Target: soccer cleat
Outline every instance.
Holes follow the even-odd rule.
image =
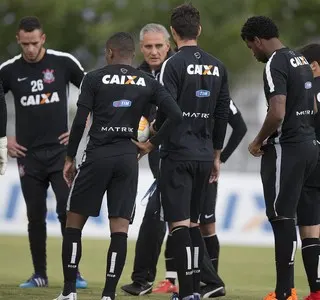
[[[207,285],[201,287],[200,289],[202,298],[210,298],[221,297],[226,295],[225,287],[223,286],[219,286],[211,284],[207,284]]]
[[[305,300],[320,300],[320,291],[316,291],[318,292],[311,292],[308,296],[303,299]]]
[[[88,285],[87,281],[83,278],[79,272],[77,273],[76,284],[76,288],[79,289],[85,289],[89,286]]]
[[[33,274],[27,281],[19,285],[20,288],[33,288],[44,287],[48,287],[48,279],[43,277],[36,274]]]
[[[70,293],[69,295],[65,296],[62,293],[56,298],[52,300],[77,300],[77,293]]]
[[[201,298],[200,299],[201,295],[197,293],[195,293],[193,294],[194,300],[200,300]]]
[[[132,283],[127,285],[122,286],[121,289],[125,292],[131,295],[136,296],[140,296],[151,293],[152,291],[152,287],[153,285],[149,283],[142,284],[135,282]]]
[[[170,300],[181,300],[179,298],[179,294],[177,293],[173,293],[171,296]]]
[[[292,300],[298,300],[297,292],[296,288],[292,288],[291,290],[291,294]]]
[[[154,293],[178,293],[178,289],[176,285],[173,284],[167,279],[164,280],[159,282],[157,286],[151,291]]]
[[[274,292],[269,292],[271,293],[267,294],[268,295],[264,297],[264,300],[277,300],[276,295],[276,293]],[[285,299],[289,300],[295,300],[299,299],[297,297],[296,290],[294,289],[292,289],[291,293],[296,295],[291,295]],[[292,298],[295,297],[297,298]],[[296,291],[293,291],[294,290]]]

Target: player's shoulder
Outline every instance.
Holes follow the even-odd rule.
[[[11,70],[12,67],[13,69],[15,65],[20,61],[21,61],[22,57],[22,55],[20,54],[18,55],[17,55],[3,62],[0,66],[0,70],[3,71],[7,70]]]
[[[81,64],[77,58],[73,55],[70,53],[62,51],[60,51],[52,49],[46,49],[46,54],[50,57],[56,58],[64,62],[72,62],[76,64],[82,71],[83,69],[83,68]]]
[[[275,66],[277,67],[282,66],[287,66],[290,61],[292,58],[300,56],[297,52],[288,48],[282,48],[273,52],[269,58],[266,64],[266,67]]]

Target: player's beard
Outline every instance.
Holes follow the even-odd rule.
[[[43,47],[41,47],[38,51],[36,55],[35,56],[30,58],[28,55],[24,54],[24,55],[27,60],[28,61],[32,63],[36,62],[40,60],[39,58],[40,58]]]

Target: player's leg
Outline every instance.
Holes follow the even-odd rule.
[[[146,294],[152,292],[152,287],[156,274],[156,267],[159,256],[160,255],[161,247],[166,231],[166,223],[160,219],[160,202],[157,190],[153,190],[149,197],[143,220],[139,230],[138,238],[136,243],[134,265],[133,272],[131,277],[133,282],[130,284],[125,285],[120,288],[128,293],[137,296]]]
[[[203,261],[201,271],[201,282],[205,284],[201,286],[201,293],[202,297],[206,298],[211,297],[219,297],[225,295],[225,288],[223,282],[217,273],[218,266],[219,252],[220,249],[219,242],[216,232],[215,225],[216,220],[215,217],[215,213],[217,193],[217,183],[209,184],[208,189],[205,200],[200,217],[200,230],[205,242],[205,248]]]
[[[175,265],[175,261],[174,259],[172,237],[171,233],[169,233],[166,241],[164,254],[165,260],[165,279],[158,282],[157,286],[153,289],[153,293],[161,293],[159,294],[168,293],[178,293],[178,288],[176,285],[177,274]]]
[[[200,217],[200,229],[206,245],[207,250],[214,268],[218,273],[219,256],[220,250],[220,246],[218,237],[216,233],[216,228],[215,223],[216,221],[215,216],[215,212],[217,193],[217,183],[209,184],[207,196],[209,198],[205,202],[205,206],[203,211]]]
[[[308,300],[313,300],[320,299],[320,275],[319,271],[320,261],[319,259],[320,255],[320,242],[319,238],[320,234],[320,160],[318,160],[318,164],[307,179],[302,191],[297,210],[297,218],[302,245],[301,249],[304,266],[310,289],[310,295],[308,296]]]
[[[201,291],[200,289],[201,275],[200,271],[202,267],[204,252],[205,245],[201,233],[199,226],[199,219],[206,201],[213,202],[208,197],[209,180],[212,168],[213,162],[193,162],[193,171],[192,194],[190,206],[190,221],[191,219],[190,234],[192,243],[193,261],[193,279],[194,291],[193,291],[196,296],[196,298],[200,298]]]
[[[66,217],[67,211],[66,209],[69,192],[69,188],[66,183],[63,177],[63,169],[66,153],[65,151],[58,150],[51,150],[49,153],[47,150],[48,161],[50,161],[50,167],[48,167],[49,180],[51,184],[53,190],[56,197],[57,204],[56,209],[57,216],[60,223],[62,236],[63,235],[66,227]],[[77,274],[76,287],[79,288],[87,288],[88,284],[86,280],[83,278],[78,270]]]
[[[282,300],[291,296],[291,290],[293,287],[293,276],[294,260],[297,244],[297,238],[295,224],[295,219],[296,211],[304,180],[304,174],[306,166],[306,157],[314,158],[316,160],[317,155],[315,147],[311,141],[303,143],[278,145],[265,147],[261,165],[261,176],[263,185],[266,204],[267,215],[271,223],[273,229],[275,241],[276,277],[276,284],[275,293],[270,293],[267,298]],[[294,293],[292,296],[297,297]]]
[[[47,286],[48,282],[47,277],[46,252],[46,240],[47,236],[46,227],[46,218],[47,208],[46,204],[47,190],[49,184],[45,172],[41,163],[31,157],[27,157],[18,159],[18,165],[22,192],[25,200],[28,220],[28,231],[29,243],[34,269],[34,274],[25,282],[19,286],[23,288]]]
[[[64,284],[63,293],[55,300],[72,300],[76,299],[76,286],[77,272],[82,253],[82,247],[81,240],[82,230],[88,217],[91,216],[95,217],[99,216],[102,201],[106,188],[106,183],[111,176],[111,172],[105,171],[111,169],[105,159],[102,159],[93,152],[87,153],[86,160],[82,164],[77,172],[70,191],[67,206],[67,218],[66,227],[63,238],[62,252],[62,256],[64,279]]]
[[[102,295],[102,299],[114,300],[116,288],[124,267],[127,253],[127,234],[130,220],[134,209],[137,190],[138,178],[138,162],[135,154],[128,154],[112,158],[113,162],[113,176],[106,187],[107,189],[107,195],[108,213],[110,222],[111,242],[108,250],[107,261],[106,279],[104,289]]]
[[[193,297],[193,277],[192,254],[192,244],[189,227],[190,227],[190,205],[192,190],[192,163],[188,162],[171,160],[168,158],[162,159],[160,170],[160,184],[161,200],[163,207],[165,220],[169,222],[170,226],[170,232],[172,236],[173,254],[175,260],[175,264],[178,276],[179,286],[179,299]]]

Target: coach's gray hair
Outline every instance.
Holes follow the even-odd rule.
[[[144,36],[146,33],[151,32],[162,33],[164,36],[166,41],[169,41],[170,37],[170,35],[167,30],[163,25],[154,23],[149,23],[142,28],[140,32],[140,42],[143,41]]]

